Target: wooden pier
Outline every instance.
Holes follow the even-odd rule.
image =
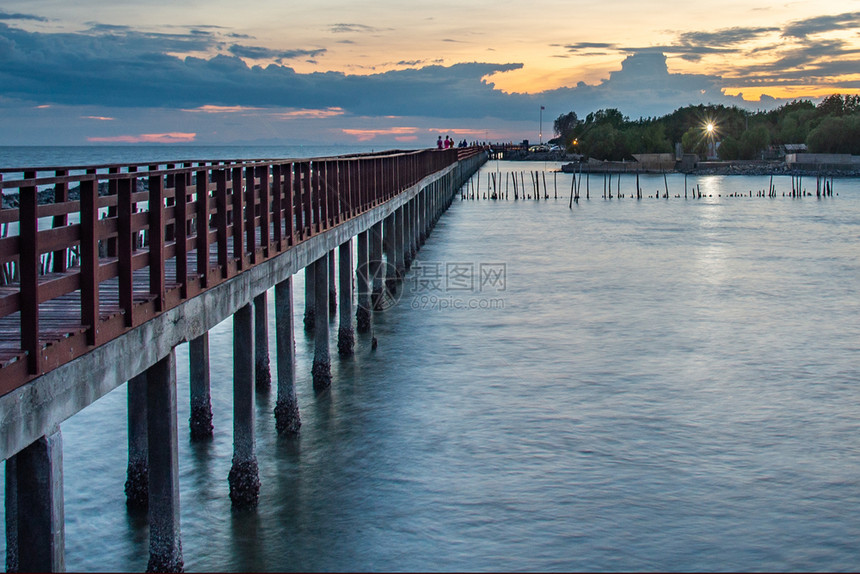
[[[253,386],[269,384],[265,292],[276,287],[278,432],[296,432],[300,423],[295,399],[292,274],[311,267],[309,286],[316,299],[315,389],[324,390],[331,380],[328,344],[329,281],[335,273],[328,257],[338,249],[341,299],[339,354],[351,353],[353,316],[365,331],[383,285],[378,271],[383,265],[396,271],[392,288],[460,187],[488,158],[481,148],[456,148],[294,160],[186,161],[163,164],[84,166],[0,170],[0,190],[18,196],[17,207],[0,210],[0,405],[0,452],[6,463],[7,570],[63,571],[62,441],[60,423],[129,380],[129,504],[148,505],[150,528],[150,570],[182,570],[178,499],[175,346],[191,342],[192,437],[212,433],[208,373],[208,330],[232,315],[234,328],[234,458],[229,480],[234,505],[254,506],[259,492],[253,433]],[[357,238],[358,261],[351,262],[353,238]],[[353,273],[359,290],[354,308]],[[46,191],[53,202],[39,203]]]

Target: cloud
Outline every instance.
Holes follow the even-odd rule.
[[[350,23],[338,23],[330,26],[329,31],[336,34],[343,33],[374,33],[380,31],[380,29],[365,25]]]
[[[102,121],[113,121],[116,119],[112,117],[101,116],[87,115],[85,116],[80,116],[84,119],[90,119]]]
[[[369,141],[381,136],[389,136],[394,135],[396,140],[407,136],[410,140],[417,139],[417,133],[420,129],[413,127],[393,127],[382,129],[356,129],[346,128],[341,130],[344,134],[355,137],[358,141],[362,142]]]
[[[46,22],[49,20],[46,18],[30,14],[14,13],[9,13],[0,11],[0,20],[26,20],[35,21]]]
[[[163,143],[172,144],[193,142],[196,137],[196,133],[170,132],[172,133],[160,133],[98,137],[90,137],[86,138],[88,142],[97,143]]]
[[[335,117],[344,115],[345,111],[339,107],[331,107],[333,108],[321,109],[308,109],[294,110],[283,112],[273,113],[272,116],[277,119],[287,120],[298,119],[318,119]]]
[[[614,50],[618,49],[617,44],[611,43],[585,42],[579,42],[577,43],[564,45],[563,47],[570,52],[574,53],[578,52],[596,50]]]
[[[184,112],[216,114],[246,112],[258,111],[264,108],[243,106],[227,106],[207,105],[203,105],[196,108],[190,109],[183,109]]]
[[[522,68],[521,64],[464,63],[446,67],[437,65],[358,76],[334,72],[301,74],[284,65],[249,66],[238,56],[219,54],[209,58],[173,56],[165,52],[200,51],[215,45],[215,39],[205,36],[182,34],[150,34],[114,28],[109,31],[52,34],[24,31],[0,24],[0,80],[5,96],[27,101],[71,105],[98,105],[120,107],[163,107],[189,109],[208,106],[281,107],[307,109],[341,108],[357,115],[423,115],[439,117],[515,116],[522,111],[522,98],[507,97],[482,79],[492,74]]]
[[[786,38],[805,38],[811,35],[834,32],[844,30],[860,28],[860,12],[852,12],[835,15],[826,15],[795,21],[785,27],[782,32],[782,36]]]
[[[666,57],[663,53],[646,51],[628,56],[622,63],[621,70],[612,71],[609,77],[596,85],[579,84],[574,88],[563,88],[542,94],[541,99],[548,102],[548,109],[560,113],[573,109],[580,115],[602,108],[615,108],[632,117],[660,116],[685,105],[701,103],[743,104],[741,97],[722,94],[723,79],[719,77],[701,74],[670,74],[666,64]],[[568,108],[558,108],[561,101],[568,102]]]
[[[680,34],[678,40],[682,46],[695,46],[722,47],[736,45],[755,40],[763,35],[779,31],[779,28],[773,27],[733,27],[710,32],[687,32]]]
[[[665,56],[695,60],[710,56],[749,53],[769,35],[778,36],[778,27],[737,27],[707,32],[684,32],[666,46],[630,47],[607,42],[578,42],[553,46],[571,58],[597,52],[626,56],[620,67],[596,85],[582,83],[537,94],[505,93],[495,88],[496,75],[523,69],[523,64],[512,62],[465,62],[449,65],[417,59],[397,62],[410,68],[360,75],[337,72],[300,73],[285,64],[252,65],[245,61],[305,58],[326,53],[326,48],[279,50],[244,43],[248,37],[203,27],[167,29],[167,33],[148,33],[128,27],[91,23],[84,32],[31,32],[0,23],[0,82],[3,108],[11,111],[13,101],[31,110],[37,105],[51,106],[58,118],[63,111],[78,121],[77,128],[93,138],[90,142],[199,141],[216,142],[227,133],[257,129],[259,138],[293,137],[299,130],[364,141],[419,137],[434,125],[454,126],[438,132],[486,140],[487,126],[531,124],[539,105],[546,106],[545,120],[574,109],[581,116],[597,109],[615,107],[631,117],[661,115],[678,107],[698,103],[745,104],[740,96],[725,96],[723,88],[805,81],[831,74],[856,74],[858,57],[850,57],[852,48],[839,38],[816,40],[806,37],[768,48],[756,64],[731,68],[739,73],[728,78],[712,74],[669,74]],[[380,32],[368,25],[341,23],[330,27],[335,34]],[[97,132],[93,118],[123,117],[121,126],[102,121],[105,131]],[[129,124],[128,108],[135,108],[134,116],[157,118],[158,122]],[[826,22],[809,20],[804,30],[822,29]],[[849,26],[850,17],[831,19],[830,25]],[[12,138],[5,122],[13,113],[4,111],[4,137]],[[28,129],[23,120],[16,123],[23,134]],[[283,130],[283,121],[290,121],[290,130]]]
[[[272,59],[277,60],[294,59],[302,57],[316,57],[325,53],[327,49],[307,49],[277,50],[255,46],[243,46],[234,44],[228,48],[229,52],[241,58],[256,59]]]

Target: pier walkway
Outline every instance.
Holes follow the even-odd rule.
[[[353,325],[365,332],[386,288],[393,289],[429,232],[461,186],[488,158],[480,147],[445,150],[404,151],[296,160],[186,161],[148,165],[75,166],[0,170],[0,190],[18,206],[0,210],[0,453],[6,462],[6,505],[7,571],[56,571],[64,569],[61,423],[128,380],[129,430],[128,504],[148,507],[150,530],[150,571],[182,570],[178,496],[175,346],[190,342],[192,439],[212,435],[208,369],[208,330],[233,316],[234,342],[234,457],[229,479],[233,505],[254,506],[259,492],[253,434],[254,385],[268,385],[267,290],[275,286],[278,403],[275,412],[279,432],[296,432],[300,423],[295,398],[292,274],[306,269],[306,322],[315,325],[314,388],[323,391],[330,383],[328,300],[330,281],[339,286],[338,353],[349,355],[354,345]]]

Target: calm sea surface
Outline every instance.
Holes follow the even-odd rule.
[[[301,328],[303,296],[296,296],[298,391],[303,423],[299,439],[277,439],[272,413],[276,393],[257,395],[257,449],[262,485],[257,511],[231,512],[227,480],[231,459],[231,323],[227,320],[210,333],[215,439],[195,445],[188,440],[188,345],[177,348],[179,390],[181,519],[184,560],[187,570],[492,571],[529,570],[857,570],[860,565],[860,231],[860,179],[836,179],[834,198],[788,199],[789,178],[776,178],[778,198],[726,197],[767,188],[767,177],[703,177],[687,180],[709,198],[683,199],[684,176],[669,176],[670,199],[602,199],[602,176],[591,177],[591,199],[568,208],[570,175],[556,175],[559,200],[548,173],[549,201],[456,201],[440,221],[405,279],[398,304],[374,318],[378,350],[360,335],[354,359],[334,359],[332,392],[315,396],[311,386],[312,339]],[[67,566],[71,570],[145,570],[148,556],[147,521],[126,513],[123,489],[126,466],[126,390],[123,386],[63,424]],[[555,169],[557,164],[490,163],[482,170],[479,195],[486,191],[486,172]],[[663,177],[641,178],[646,197],[664,189]],[[303,273],[296,274],[295,293],[303,294]],[[632,178],[622,180],[622,194],[633,192]]]

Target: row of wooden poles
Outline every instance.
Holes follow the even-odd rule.
[[[504,182],[500,172],[487,172],[486,189],[482,196],[480,185],[480,176],[471,178],[461,190],[461,200],[471,199],[508,200],[512,195],[514,200],[531,200],[550,199],[546,171],[505,172]],[[634,192],[630,194],[622,193],[621,180],[622,173],[603,172],[603,199],[626,198],[643,199],[644,195],[640,183],[639,172],[635,172],[635,185]],[[590,199],[590,171],[583,174],[580,169],[578,174],[573,172],[569,196],[569,207],[580,200],[582,183],[585,180],[585,199]],[[815,197],[832,197],[834,193],[833,176],[817,174]],[[781,195],[796,198],[814,195],[803,187],[803,175],[791,174],[791,191]],[[749,190],[748,197],[778,197],[773,175],[771,174],[767,190]],[[704,197],[698,184],[694,187],[688,187],[687,174],[684,174],[684,199],[691,197],[695,199]],[[668,180],[666,172],[662,172],[664,187],[662,194],[659,190],[648,198],[670,198],[670,193]],[[557,171],[552,171],[553,199],[559,199]],[[731,193],[726,197],[746,197],[741,193]],[[613,176],[615,176],[615,193],[613,196]],[[680,193],[673,196],[680,199]]]

